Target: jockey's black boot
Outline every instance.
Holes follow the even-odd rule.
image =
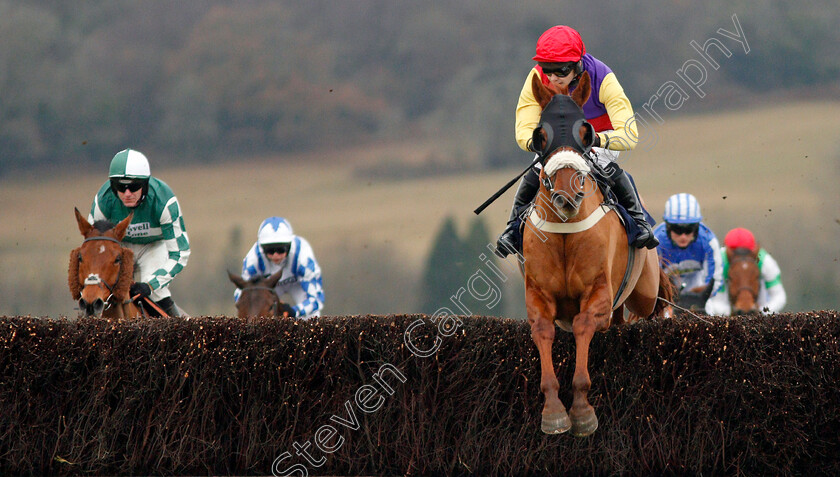
[[[504,258],[511,253],[521,250],[521,235],[519,227],[521,222],[518,216],[523,211],[526,206],[532,202],[539,189],[539,175],[536,169],[531,168],[526,172],[519,184],[515,197],[509,220],[506,228],[498,238],[495,252],[500,258]]]
[[[167,297],[155,302],[169,317],[179,317],[180,313],[174,301],[171,297]]]
[[[655,237],[650,225],[647,221],[638,196],[637,192],[633,183],[627,174],[614,163],[611,163],[607,168],[610,178],[613,182],[613,190],[620,204],[624,207],[635,222],[641,231],[637,238],[631,243],[632,247],[653,249],[660,244]]]

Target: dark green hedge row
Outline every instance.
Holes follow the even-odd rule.
[[[474,316],[435,324],[428,316],[351,316],[308,321],[264,320],[248,324],[226,317],[112,323],[101,320],[74,321],[0,317],[0,475],[200,475],[204,474],[379,475],[542,475],[554,474],[735,475],[797,474],[840,475],[840,319],[835,311],[757,317],[651,320],[597,334],[591,348],[592,401],[602,425],[592,437],[545,436],[538,430],[541,405],[538,357],[526,322]],[[554,351],[563,401],[569,406],[574,344],[571,334],[559,332]]]

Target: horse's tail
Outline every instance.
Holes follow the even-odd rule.
[[[662,267],[659,267],[659,288],[656,303],[651,317],[662,317],[665,309],[669,304],[668,302],[673,301],[674,289],[673,283]]]

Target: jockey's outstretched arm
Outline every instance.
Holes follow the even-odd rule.
[[[786,293],[781,283],[779,283],[767,289],[767,303],[762,308],[762,312],[767,313],[780,313],[786,304]]]
[[[719,284],[723,283],[723,268],[719,242],[716,237],[712,237],[706,245],[705,261],[706,267],[706,284],[713,283],[713,287],[717,288]]]
[[[786,304],[786,293],[782,284],[780,268],[774,258],[767,253],[762,261],[760,272],[763,284],[766,289],[766,303],[762,304],[759,308],[764,313],[780,313]]]

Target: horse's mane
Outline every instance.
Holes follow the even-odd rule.
[[[78,273],[80,248],[76,248],[71,251],[68,272],[68,283],[73,299],[77,300],[81,297],[82,285],[79,280]]]
[[[758,253],[758,247],[756,247],[756,252],[747,247],[738,247],[731,252],[735,256],[742,256],[757,257]]]
[[[566,167],[571,167],[578,171],[587,174],[589,173],[591,169],[589,165],[582,156],[572,151],[561,150],[550,157],[550,158],[544,167],[545,173],[550,176],[557,172],[560,169]]]
[[[106,232],[114,228],[115,224],[106,219],[101,219],[95,221],[92,225],[95,229],[102,233]]]
[[[256,285],[269,279],[270,277],[271,276],[267,276],[257,275],[250,278],[246,281],[246,283],[252,285]]]

